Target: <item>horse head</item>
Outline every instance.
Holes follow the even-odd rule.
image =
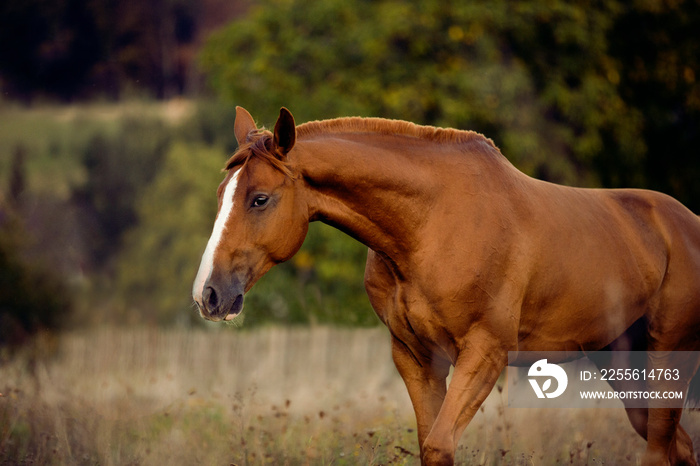
[[[308,229],[308,211],[298,178],[290,167],[288,156],[296,140],[295,122],[290,112],[283,108],[272,133],[263,129],[258,129],[252,117],[245,109],[238,107],[234,129],[239,148],[225,166],[226,176],[217,190],[218,210],[212,233],[205,250],[193,287],[193,297],[203,318],[214,321],[230,320],[242,311],[244,294],[274,265],[292,257],[302,245]]]

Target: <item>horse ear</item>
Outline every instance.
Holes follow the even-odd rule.
[[[286,155],[294,146],[296,138],[296,130],[294,118],[289,110],[283,107],[282,107],[274,129],[274,145],[279,148],[282,154]]]
[[[234,133],[238,143],[240,146],[246,142],[248,134],[252,131],[257,130],[257,127],[253,118],[248,111],[238,105],[236,108],[236,114],[234,126]]]

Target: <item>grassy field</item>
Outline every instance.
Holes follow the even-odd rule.
[[[321,327],[297,329],[270,328],[252,331],[103,330],[40,338],[35,345],[8,359],[0,367],[0,464],[224,464],[335,464],[418,464],[415,423],[407,394],[391,362],[388,336],[385,329],[350,330]],[[459,464],[638,464],[645,444],[629,427],[622,410],[535,410],[506,408],[506,395],[495,389],[462,438],[457,459]],[[697,418],[686,412],[684,421],[692,432],[699,433]]]

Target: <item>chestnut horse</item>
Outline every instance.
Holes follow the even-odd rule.
[[[213,321],[230,320],[242,310],[244,293],[274,265],[292,258],[303,243],[310,221],[321,221],[337,228],[369,247],[364,281],[372,306],[391,334],[393,360],[407,387],[416,415],[422,464],[452,464],[458,439],[508,364],[508,351],[562,351],[576,357],[601,348],[696,351],[700,344],[700,218],[671,197],[652,191],[571,188],[536,180],[518,171],[490,140],[474,132],[435,128],[382,119],[344,118],[296,125],[290,111],[282,109],[273,131],[258,129],[248,111],[238,107],[234,129],[240,147],[227,163],[225,178],[218,189],[219,211],[192,290],[202,317]],[[644,464],[695,464],[692,442],[679,423],[682,408],[628,408],[628,416],[637,432],[647,440]],[[449,388],[445,381],[451,366],[455,368]]]

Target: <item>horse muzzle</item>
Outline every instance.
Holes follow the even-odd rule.
[[[216,322],[223,320],[231,320],[242,311],[244,298],[244,287],[236,280],[226,286],[208,280],[204,285],[201,296],[195,296],[195,301],[198,305],[201,316],[205,319]]]

